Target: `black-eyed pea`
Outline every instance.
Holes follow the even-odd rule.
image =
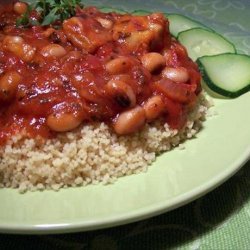
[[[189,76],[188,71],[186,68],[182,67],[172,68],[174,67],[167,67],[162,70],[162,76],[171,80],[175,82],[187,82],[189,80]]]
[[[13,98],[16,92],[18,84],[20,83],[21,79],[21,77],[19,73],[15,71],[11,71],[6,73],[0,78],[0,99],[7,101]]]
[[[113,125],[115,132],[120,135],[124,135],[133,133],[139,130],[145,123],[146,119],[145,112],[143,108],[139,106],[137,106],[133,108],[123,112],[124,113],[120,113],[114,122]]]
[[[44,57],[61,57],[67,54],[67,52],[61,45],[55,44],[50,44],[42,48],[41,53]]]
[[[35,54],[36,50],[37,49],[33,47],[25,42],[23,38],[19,36],[6,36],[3,41],[3,48],[6,50],[11,52],[17,56],[21,59],[26,62],[28,62],[32,60]]]
[[[107,84],[105,88],[108,95],[111,96],[118,105],[124,108],[133,107],[135,106],[136,102],[136,96],[133,90],[128,84],[123,81],[119,80],[110,80]]]
[[[153,72],[159,69],[164,67],[166,65],[166,61],[164,57],[160,54],[155,52],[151,52],[146,54],[141,57],[141,61],[143,66],[152,73]]]
[[[70,131],[76,128],[81,124],[82,120],[82,116],[74,113],[66,113],[60,112],[62,113],[53,113],[48,116],[46,122],[48,127],[53,131],[59,132],[63,132]]]
[[[157,118],[164,112],[165,106],[161,96],[160,95],[156,95],[156,96],[151,97],[144,103],[143,108],[145,111],[146,119],[149,121],[151,121]]]
[[[123,56],[110,60],[112,61],[107,62],[105,66],[107,71],[111,74],[120,74],[128,71],[131,66],[131,59],[127,57]]]

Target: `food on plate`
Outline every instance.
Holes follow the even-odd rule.
[[[83,185],[100,182],[108,183],[113,181],[118,177],[144,171],[155,159],[157,154],[170,149],[196,134],[201,127],[209,105],[201,91],[201,77],[197,64],[189,58],[186,50],[168,31],[169,22],[162,13],[155,13],[144,16],[135,16],[130,14],[104,13],[93,7],[81,8],[75,5],[73,11],[63,15],[56,5],[48,12],[49,6],[43,11],[36,6],[36,11],[24,3],[17,3],[13,5],[1,6],[0,17],[0,186],[18,188],[22,191],[50,188],[57,189],[63,187]]]
[[[169,21],[169,30],[172,36],[174,36],[187,50],[189,57],[197,62],[202,75],[203,81],[207,90],[214,96],[222,96],[230,98],[234,98],[246,93],[250,90],[249,70],[248,70],[250,59],[250,55],[238,54],[237,53],[235,45],[224,37],[205,25],[188,17],[176,13],[168,14],[164,13]],[[147,15],[151,13],[144,10],[137,10],[132,13],[138,15]]]

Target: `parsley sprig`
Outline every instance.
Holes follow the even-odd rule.
[[[82,8],[84,6],[83,5],[80,0],[39,0],[32,3],[31,3],[27,0],[22,2],[27,2],[28,6],[27,11],[19,18],[17,19],[17,23],[15,23],[19,26],[40,25],[44,26],[47,25],[52,24],[56,21],[62,21],[71,17],[75,15],[76,8],[78,7]],[[38,12],[40,16],[39,20],[35,20],[35,21],[30,18],[31,12],[34,10]]]

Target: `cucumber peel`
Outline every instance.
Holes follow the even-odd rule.
[[[207,86],[213,91],[226,97],[234,98],[239,96],[249,91],[250,89],[250,56],[246,55],[226,53],[222,54],[213,56],[206,56],[202,57],[197,60],[203,79]]]
[[[188,52],[190,58],[194,60],[194,62],[197,58],[208,55],[214,55],[226,53],[236,53],[236,50],[234,45],[218,33],[200,28],[194,28],[186,31],[180,32],[177,38],[180,43],[185,46]]]

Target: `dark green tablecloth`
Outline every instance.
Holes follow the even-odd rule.
[[[143,221],[123,226],[98,231],[78,233],[73,234],[33,236],[7,235],[0,235],[0,249],[54,249],[77,250],[89,249],[94,250],[107,250],[148,249],[188,249],[192,250],[199,249],[228,249],[237,250],[250,249],[250,160],[237,174],[221,186],[205,196],[188,205],[162,215]]]

